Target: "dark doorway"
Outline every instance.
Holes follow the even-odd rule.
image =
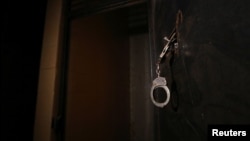
[[[147,8],[143,5],[104,12],[99,14],[77,18],[71,21],[70,28],[69,62],[68,69],[67,97],[66,108],[65,135],[65,141],[72,141],[89,140],[93,141],[106,140],[122,140],[126,141],[131,140],[152,140],[153,135],[152,117],[152,106],[149,99],[150,77],[150,51],[148,43]]]

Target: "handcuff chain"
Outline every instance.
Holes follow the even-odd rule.
[[[175,29],[175,27],[171,34],[170,38],[164,37],[164,40],[168,41],[167,42],[162,51],[160,55],[159,56],[158,60],[156,64],[156,71],[157,77],[160,77],[160,63],[163,57],[166,53],[169,48],[169,44],[173,41],[174,41],[174,38],[176,34]]]

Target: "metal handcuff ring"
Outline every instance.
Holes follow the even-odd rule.
[[[160,77],[160,69],[159,64],[160,66],[160,61],[161,61],[163,57],[166,53],[169,47],[169,44],[173,41],[176,34],[177,33],[173,32],[170,38],[171,39],[169,39],[165,37],[164,39],[167,40],[167,43],[163,49],[159,57],[159,59],[157,63],[156,74],[157,72],[157,78],[154,79],[152,85],[150,95],[151,100],[155,106],[162,108],[168,104],[170,100],[170,91],[168,87],[167,86],[167,82],[165,78],[164,77]],[[164,89],[166,96],[166,98],[164,102],[157,102],[154,97],[154,90],[158,88],[160,88]]]
[[[150,96],[152,101],[155,106],[163,108],[163,107],[167,105],[170,99],[170,92],[167,86],[166,87],[167,82],[165,78],[163,77],[157,77],[153,82],[153,84],[151,88],[151,92]],[[164,89],[164,90],[166,94],[166,99],[165,101],[161,103],[162,102],[157,102],[154,98],[154,90],[158,88],[160,88]]]

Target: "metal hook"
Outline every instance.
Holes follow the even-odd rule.
[[[169,39],[166,37],[164,37],[164,40],[168,41],[167,42],[162,51],[159,57],[160,59],[163,58],[163,57],[166,53],[169,47],[169,44],[173,41],[176,34],[174,31],[170,37],[170,39]]]

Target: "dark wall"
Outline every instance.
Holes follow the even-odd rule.
[[[16,141],[24,140],[27,141],[31,141],[33,137],[33,127],[35,111],[36,101],[40,59],[41,53],[43,30],[45,18],[46,0],[40,0],[32,1],[34,0],[22,1],[15,0],[13,1],[8,1],[1,5],[3,6],[3,17],[1,20],[2,25],[1,30],[1,93],[1,140]]]
[[[152,7],[153,27],[152,25],[153,32],[152,36],[155,43],[156,51],[161,51],[165,43],[162,37],[169,36],[175,25],[177,32],[178,48],[172,52],[170,51],[166,54],[161,64],[161,68],[162,76],[166,77],[171,93],[170,103],[162,109],[156,108],[156,135],[156,141],[184,141],[188,140],[197,141],[205,141],[210,134],[212,130],[207,130],[210,125],[227,125],[234,130],[233,125],[250,125],[250,111],[249,113],[250,103],[249,87],[250,81],[250,52],[249,41],[250,32],[249,28],[250,22],[250,13],[249,11],[250,1],[246,0],[239,1],[235,0],[228,1],[224,0],[219,1],[215,0],[204,1],[202,0],[194,0],[190,1],[184,0],[152,0],[151,9]],[[179,15],[179,24],[176,25],[177,14],[178,10],[182,10],[182,19]]]

